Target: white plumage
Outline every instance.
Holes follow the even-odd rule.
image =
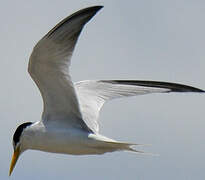
[[[79,155],[88,154],[102,154],[106,152],[125,150],[143,153],[130,147],[137,144],[119,142],[99,134],[99,129],[98,118],[100,110],[105,102],[115,98],[139,95],[151,93],[184,92],[204,92],[204,91],[193,87],[174,83],[151,81],[129,80],[90,80],[78,82],[73,85],[69,72],[72,54],[79,36],[84,26],[103,6],[94,6],[79,11],[66,18],[58,24],[39,41],[34,48],[29,61],[28,71],[38,87],[41,93],[43,99],[44,107],[41,120],[35,123],[25,123],[19,126],[16,131],[13,139],[14,149],[14,153],[11,164],[10,173],[11,174],[19,155],[27,149],[33,149],[56,153],[73,154]]]

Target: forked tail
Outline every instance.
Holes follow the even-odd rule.
[[[115,141],[117,142],[107,142],[106,141],[107,147],[109,147],[111,152],[114,151],[128,151],[137,153],[147,155],[154,155],[154,154],[143,152],[145,151],[140,151],[135,149],[135,148],[132,147],[135,146],[147,146],[147,144],[139,144],[129,143],[119,142]]]

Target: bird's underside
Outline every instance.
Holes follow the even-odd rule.
[[[93,6],[81,10],[67,17],[59,23],[52,29],[36,44],[30,57],[28,69],[29,73],[41,92],[43,100],[43,109],[42,118],[39,122],[33,123],[28,122],[19,126],[14,134],[13,139],[14,152],[10,168],[10,175],[14,167],[20,154],[28,149],[43,150],[41,151],[70,154],[101,154],[108,152],[125,150],[142,153],[130,147],[138,144],[119,142],[99,134],[99,125],[98,121],[99,113],[104,103],[109,100],[117,98],[141,95],[153,93],[186,92],[192,92],[201,93],[205,91],[194,87],[181,84],[167,82],[140,80],[91,80],[81,81],[73,84],[69,71],[72,55],[79,36],[84,26],[103,6]]]
[[[104,103],[109,100],[117,98],[155,93],[182,92],[204,92],[203,90],[190,86],[174,83],[153,81],[133,80],[91,80],[81,81],[73,84],[69,73],[69,69],[72,55],[79,36],[84,26],[103,6],[94,6],[79,11],[66,18],[49,31],[37,44],[34,48],[30,58],[28,70],[31,76],[37,85],[43,98],[44,105],[44,109],[41,122],[46,126],[51,127],[53,123],[55,127],[61,124],[71,129],[79,129],[89,134],[86,137],[90,134],[99,135],[99,125],[98,121],[99,113]],[[131,150],[128,144],[122,148]],[[116,150],[119,149],[118,145],[115,144]]]

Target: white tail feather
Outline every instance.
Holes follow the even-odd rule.
[[[132,143],[116,142],[106,142],[107,146],[108,144],[107,148],[109,146],[110,151],[128,151],[137,153],[145,155],[155,155],[157,154],[147,153],[143,151],[140,151],[133,148],[132,146],[147,146],[150,144],[136,144]]]

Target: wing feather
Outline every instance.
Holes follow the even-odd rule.
[[[67,119],[67,122],[73,125],[81,126],[86,126],[82,119],[81,111],[80,110],[78,101],[69,72],[69,68],[73,51],[78,38],[84,26],[103,6],[94,6],[79,11],[66,18],[58,24],[51,30],[38,42],[34,48],[30,58],[28,70],[31,76],[40,90],[43,100],[44,104],[44,108],[42,118],[44,121],[60,119]]]
[[[88,81],[83,81],[75,83],[76,92],[78,96],[83,118],[88,126],[95,132],[99,131],[98,119],[100,110],[105,102],[109,100],[117,98],[133,96],[154,93],[158,93],[181,92],[204,92],[203,90],[193,87],[185,85],[174,83],[154,81],[131,80],[101,80],[97,81],[93,80],[86,80]]]

